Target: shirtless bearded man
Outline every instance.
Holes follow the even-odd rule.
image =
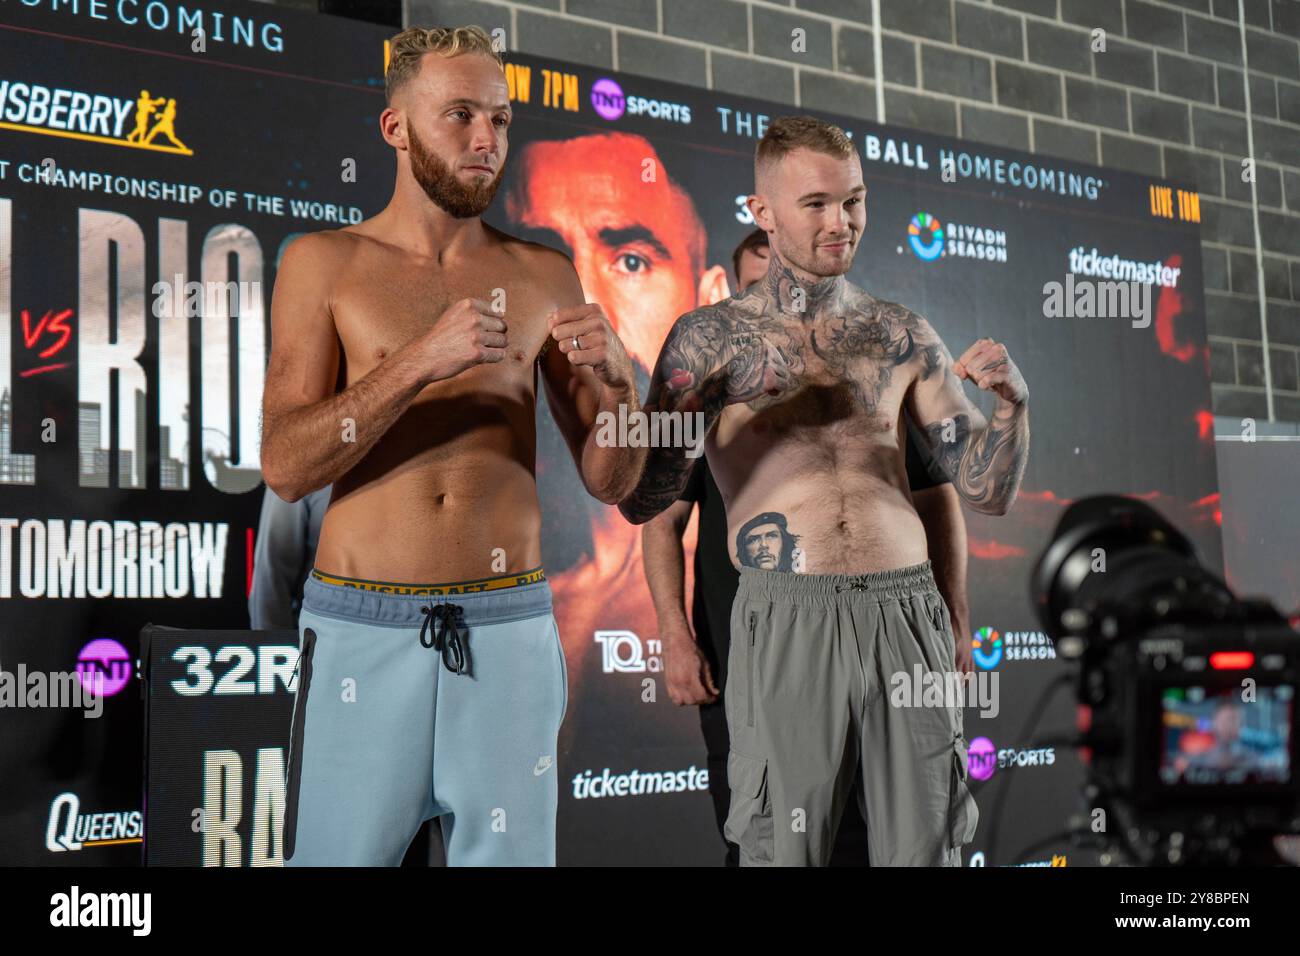
[[[479,221],[502,177],[511,112],[501,58],[482,29],[410,29],[393,38],[380,131],[397,156],[394,198],[380,214],[352,227],[304,236],[286,250],[272,304],[273,343],[264,399],[262,472],[272,490],[289,502],[334,483],[300,617],[300,655],[288,770],[283,855],[293,865],[397,865],[423,819],[440,816],[449,865],[554,865],[557,798],[556,739],[568,698],[565,665],[540,556],[540,512],[534,474],[537,368],[588,493],[613,504],[633,489],[645,452],[596,445],[596,416],[637,400],[630,360],[598,305],[587,305],[573,264],[561,253],[512,238]]]
[[[680,316],[665,342],[653,377],[645,411],[704,414],[708,462],[724,499],[741,583],[732,609],[727,708],[731,802],[726,835],[740,846],[742,865],[825,865],[859,760],[864,784],[857,797],[868,831],[869,863],[877,865],[960,865],[960,848],[972,838],[979,815],[966,785],[966,752],[961,705],[891,707],[893,676],[955,674],[955,644],[947,609],[930,571],[925,533],[908,492],[899,415],[905,407],[961,498],[976,511],[1004,515],[1017,495],[1028,453],[1028,387],[1002,344],[980,339],[955,362],[929,322],[906,307],[877,299],[845,279],[865,224],[865,187],[856,150],[841,129],[808,116],[773,121],[757,147],[751,212],[771,240],[768,275],[738,296]],[[653,448],[638,488],[619,507],[630,521],[644,522],[677,500],[694,465],[681,448]],[[763,528],[784,533],[780,560],[746,560],[748,536]],[[996,408],[988,421],[961,390],[963,377],[996,394]]]

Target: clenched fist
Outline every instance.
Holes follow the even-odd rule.
[[[488,302],[473,298],[465,298],[454,303],[441,314],[431,329],[418,339],[418,346],[427,358],[426,384],[453,377],[468,369],[484,363],[495,363],[504,360],[507,341],[507,326],[502,316],[492,310]]]
[[[555,309],[548,316],[548,327],[561,353],[565,355],[572,366],[589,366],[600,382],[611,388],[624,388],[633,382],[632,366],[623,344],[611,327],[600,304],[591,303],[582,305]]]
[[[960,379],[969,379],[980,389],[994,392],[1006,401],[1016,405],[1026,404],[1028,397],[1028,387],[1018,368],[1010,358],[1005,345],[984,337],[969,347],[953,365],[953,372]]]

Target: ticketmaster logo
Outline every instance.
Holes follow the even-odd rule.
[[[1160,261],[1144,262],[1122,258],[1117,255],[1102,255],[1095,247],[1087,252],[1082,245],[1069,250],[1069,272],[1073,274],[1147,284],[1157,284],[1163,287],[1176,288],[1181,269],[1166,266]]]
[[[612,775],[608,767],[597,777],[592,770],[586,770],[573,777],[573,799],[599,798],[690,791],[706,791],[708,787],[708,771],[699,769],[693,765],[683,771],[650,771],[632,770],[626,773]]]

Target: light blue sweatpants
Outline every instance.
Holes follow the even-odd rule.
[[[398,866],[424,819],[440,817],[449,866],[554,866],[558,793],[557,736],[567,705],[567,675],[547,581],[489,591],[431,596],[384,593],[324,582],[308,576],[299,625],[300,650],[288,762],[283,849],[287,866]]]

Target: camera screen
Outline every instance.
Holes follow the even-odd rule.
[[[1290,782],[1290,742],[1294,689],[1289,686],[1256,686],[1254,701],[1243,700],[1241,687],[1213,688],[1189,686],[1164,689],[1162,700],[1162,724],[1163,742],[1160,777],[1163,784],[1196,786],[1283,784]]]

